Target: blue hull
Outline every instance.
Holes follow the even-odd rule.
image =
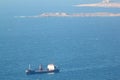
[[[59,69],[54,69],[56,70],[50,70],[52,71],[46,70],[26,70],[26,74],[28,75],[37,74],[50,73],[58,73],[59,71]]]

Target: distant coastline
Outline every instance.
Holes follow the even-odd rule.
[[[13,16],[16,18],[35,18],[48,17],[120,17],[120,13],[115,13],[103,12],[89,13],[75,13],[71,14],[63,12],[57,12],[53,13],[43,13],[38,15],[30,16]]]

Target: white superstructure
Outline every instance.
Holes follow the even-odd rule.
[[[49,71],[55,70],[55,65],[53,64],[48,64],[48,66],[47,67]]]

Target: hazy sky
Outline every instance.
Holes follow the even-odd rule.
[[[86,3],[94,3],[103,1],[101,0],[0,0],[0,11],[1,9],[0,14],[3,15],[3,14],[6,15],[4,14],[9,15],[7,14],[11,15],[10,14],[14,16],[23,15],[33,15],[46,12],[63,12],[61,11],[66,12],[72,12],[74,13],[76,11],[80,12],[81,10],[83,11],[87,10],[85,11],[94,11],[94,9],[78,8],[72,6],[72,5]],[[116,0],[111,0],[113,1],[120,2],[120,1]],[[113,10],[116,11],[118,10]]]
[[[73,0],[75,1],[71,0],[0,0],[0,6],[1,12],[8,12],[6,13],[11,12],[16,12],[14,11],[21,13],[19,12],[23,13],[27,11],[29,12],[30,11],[34,11],[32,12],[39,11],[44,11],[42,12],[49,10],[53,10],[54,12],[54,9],[58,10],[68,8],[72,6],[72,5],[77,3],[82,1],[80,0]],[[24,12],[21,12],[22,11]]]
[[[15,8],[19,9],[20,8],[24,9],[35,8],[40,8],[45,7],[49,8],[54,7],[64,7],[69,6],[69,7],[76,4],[87,3],[93,3],[100,2],[103,0],[0,0],[0,8]],[[110,0],[113,1],[120,2],[120,1],[116,0]]]

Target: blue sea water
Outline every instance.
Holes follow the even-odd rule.
[[[120,42],[120,22],[119,24],[120,18],[118,17],[97,17],[65,18],[54,18],[56,17],[31,19],[25,18],[24,19],[12,18],[12,17],[7,19],[1,23],[0,36],[0,79],[3,80],[119,80],[120,78],[120,48],[119,50]],[[31,64],[32,68],[37,68],[39,64],[43,64],[45,68],[49,63],[53,63],[60,67],[60,73],[54,74],[49,74],[35,75],[27,76],[24,71],[28,68],[28,64]]]
[[[54,17],[32,18],[16,18],[13,16],[24,14],[22,13],[16,12],[15,11],[11,12],[6,10],[5,12],[0,13],[2,15],[0,21],[0,80],[119,80],[120,78],[120,35],[119,37],[120,31],[120,17],[66,17]],[[60,67],[60,73],[53,74],[49,74],[33,75],[28,76],[24,73],[26,68],[27,70],[29,63],[33,69],[37,68],[41,63],[45,68],[49,63],[53,63]],[[29,11],[24,13],[25,15],[29,14],[30,10],[27,10]],[[116,12],[114,9],[110,12]],[[74,7],[73,11],[77,11]],[[72,10],[67,11],[73,13]],[[31,15],[35,13],[31,11]],[[81,11],[86,12],[86,9]],[[103,9],[99,9],[100,11]],[[79,10],[81,9],[76,9]],[[93,11],[94,13],[94,8]],[[57,10],[52,10],[55,11]]]

